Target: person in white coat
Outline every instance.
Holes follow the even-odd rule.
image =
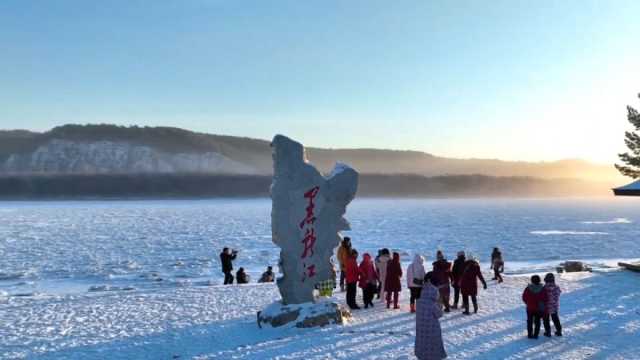
[[[376,258],[375,262],[376,268],[378,275],[380,284],[380,288],[378,293],[378,297],[381,301],[385,301],[385,291],[386,275],[387,265],[391,258],[389,250],[385,248],[380,251],[380,255]]]
[[[424,264],[425,260],[421,255],[415,254],[413,261],[408,267],[406,272],[407,276],[407,285],[410,291],[410,313],[416,313],[416,307],[415,303],[420,297],[423,285],[423,283],[426,271],[425,272]]]

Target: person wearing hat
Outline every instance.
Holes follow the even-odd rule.
[[[414,352],[418,360],[428,360],[445,359],[447,356],[443,340],[441,327],[439,319],[444,315],[438,302],[439,294],[437,287],[433,285],[432,272],[428,272],[423,279],[423,290],[419,300],[417,300]]]
[[[522,300],[526,304],[527,322],[527,335],[529,339],[537,339],[540,331],[541,320],[545,313],[546,312],[547,294],[544,290],[540,277],[534,274],[531,278],[531,282],[525,289],[522,296]]]
[[[466,259],[464,250],[457,253],[457,259],[454,261],[451,274],[452,274],[453,280],[452,285],[454,289],[454,300],[451,308],[456,309],[458,308],[458,304],[460,296],[460,283],[464,271]]]
[[[544,279],[545,284],[544,287],[544,291],[546,292],[547,298],[543,320],[545,332],[544,334],[547,338],[551,336],[550,321],[550,317],[554,324],[556,336],[562,336],[562,328],[558,314],[559,310],[559,299],[562,291],[555,283],[555,276],[551,273],[547,273]]]

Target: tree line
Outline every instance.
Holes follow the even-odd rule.
[[[67,199],[90,198],[197,198],[220,197],[269,197],[269,189],[272,180],[271,176],[192,174],[103,174],[80,175],[12,175],[0,176],[0,199]],[[495,177],[479,175],[465,175],[426,177],[418,175],[402,175],[362,174],[359,180],[358,196],[373,197],[493,197],[571,196],[599,195],[608,193],[609,189],[601,184],[568,179],[560,180],[546,180],[524,177]]]

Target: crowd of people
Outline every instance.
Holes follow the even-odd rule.
[[[378,250],[375,260],[369,253],[364,253],[358,264],[359,253],[352,245],[350,237],[344,237],[338,249],[336,258],[339,264],[339,281],[340,291],[346,292],[346,305],[353,310],[361,309],[357,302],[357,291],[361,288],[363,307],[366,309],[374,306],[376,296],[389,309],[399,309],[399,298],[402,291],[402,276],[406,273],[406,285],[409,290],[409,311],[416,314],[416,328],[415,353],[418,359],[442,359],[446,356],[439,319],[446,313],[459,308],[462,299],[462,314],[471,315],[478,312],[478,281],[486,291],[488,285],[483,276],[478,259],[474,256],[467,257],[464,251],[459,251],[455,260],[450,263],[442,251],[438,250],[429,270],[422,255],[415,255],[403,274],[400,252],[391,252],[386,248]],[[553,322],[556,336],[562,336],[562,328],[558,313],[561,290],[555,283],[555,276],[550,272],[544,278],[544,286],[538,274],[531,277],[531,282],[524,290],[522,299],[526,306],[527,334],[530,339],[537,339],[543,325],[545,337],[551,337],[551,322]],[[220,255],[225,285],[233,283],[233,263],[239,252],[225,247]],[[504,261],[500,248],[494,248],[491,257],[491,265],[496,283],[503,283]],[[332,278],[319,282],[316,286],[320,296],[332,296],[333,291],[337,286],[337,271],[334,266]],[[273,282],[276,278],[270,265],[260,278],[258,282]],[[237,284],[249,283],[250,278],[241,267],[236,274]],[[453,299],[451,299],[451,288],[453,288]]]
[[[431,264],[432,268],[428,270],[423,256],[416,255],[406,269],[406,284],[409,290],[409,311],[416,314],[416,326],[415,353],[418,359],[442,359],[446,357],[439,318],[453,309],[457,309],[461,297],[464,316],[478,313],[478,281],[487,290],[487,283],[484,278],[478,260],[473,256],[467,258],[464,251],[459,251],[453,263],[449,262],[442,251],[437,251],[435,261]],[[353,310],[361,309],[356,300],[357,287],[362,288],[362,297],[365,309],[374,306],[373,299],[374,295],[386,303],[387,308],[399,309],[398,302],[402,288],[401,279],[403,275],[400,255],[397,251],[392,253],[387,249],[380,249],[373,263],[370,254],[364,253],[358,266],[358,252],[352,245],[349,237],[345,237],[342,242],[338,251],[341,273],[341,289],[344,290],[346,282],[346,303]],[[562,329],[558,313],[561,290],[555,283],[555,276],[550,273],[545,276],[543,286],[538,275],[531,277],[531,283],[524,291],[522,298],[526,306],[528,338],[538,339],[541,323],[544,327],[544,336],[551,337],[551,321],[553,322],[556,336],[562,336]],[[494,274],[493,280],[498,284],[503,282],[504,261],[500,248],[494,248],[491,257],[491,268]],[[454,292],[451,303],[451,286]]]
[[[346,290],[346,304],[353,310],[361,309],[356,300],[358,286],[362,291],[362,297],[365,309],[374,306],[372,299],[376,296],[386,303],[387,308],[399,309],[399,297],[402,290],[401,280],[403,275],[400,254],[396,252],[392,253],[386,248],[380,249],[374,261],[369,253],[364,253],[358,265],[358,252],[352,245],[349,237],[345,237],[338,250],[338,259],[341,271],[340,286],[342,291]],[[478,293],[478,279],[486,290],[487,285],[476,258],[467,259],[464,252],[459,252],[456,260],[452,263],[448,261],[442,251],[436,251],[436,261],[432,263],[432,270],[426,271],[424,256],[416,255],[406,270],[406,284],[410,293],[410,312],[416,313],[416,301],[421,298],[421,293],[425,285],[425,276],[430,273],[430,282],[438,289],[438,302],[443,305],[443,311],[447,313],[454,309],[458,309],[459,300],[461,295],[465,315],[471,315],[470,307],[470,300],[473,305],[473,314],[478,312],[477,294]],[[500,274],[503,270],[504,264],[501,253],[495,262],[495,273],[502,279]],[[450,298],[452,286],[454,290],[453,304]],[[493,251],[500,252],[497,248]]]

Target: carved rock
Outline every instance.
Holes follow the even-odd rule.
[[[337,164],[331,174],[326,178],[313,166],[307,162],[302,145],[282,135],[276,135],[272,142],[274,166],[273,182],[271,187],[272,207],[272,241],[281,248],[279,265],[282,276],[276,281],[284,304],[301,304],[315,301],[313,291],[316,283],[332,278],[332,267],[330,259],[341,240],[340,231],[349,229],[349,224],[343,216],[347,206],[355,196],[357,188],[358,173],[347,165]]]

